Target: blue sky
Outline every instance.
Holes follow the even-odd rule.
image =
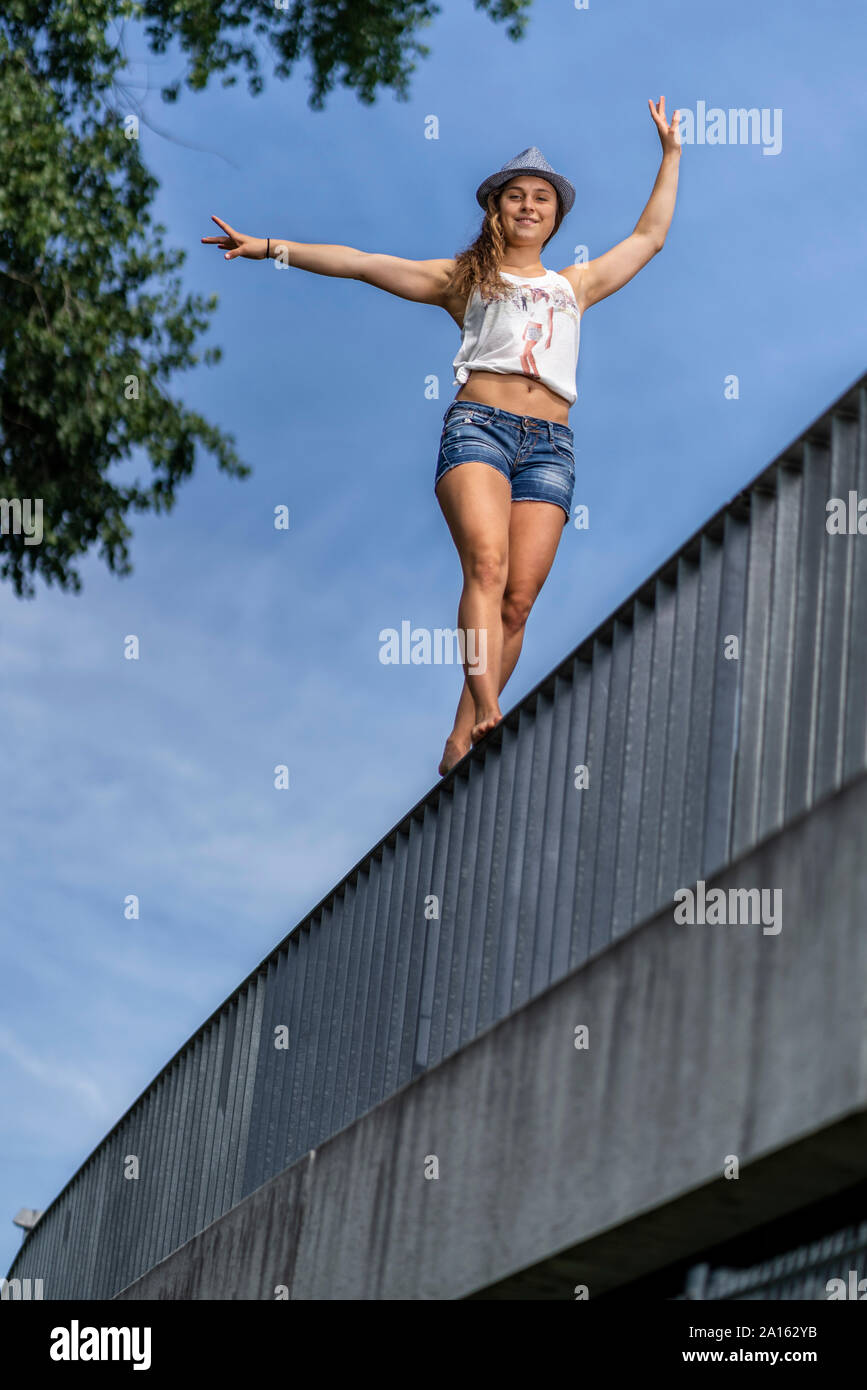
[[[445,0],[405,104],[386,91],[371,108],[341,88],[311,112],[306,67],[253,99],[242,83],[162,104],[157,90],[181,70],[179,54],[150,58],[141,37],[130,36],[130,82],[145,83],[143,156],[162,184],[156,208],[170,244],[187,247],[184,288],[221,297],[205,342],[223,345],[223,362],[175,378],[171,392],[234,435],[252,478],[228,480],[205,455],[168,516],[132,516],[134,575],[118,580],[89,557],[79,596],[43,587],[32,602],[0,590],[0,715],[5,733],[3,762],[0,1068],[0,1266],[4,1272],[21,1239],[10,1220],[19,1206],[45,1207],[122,1113],[211,1011],[432,785],[461,685],[455,666],[383,666],[377,658],[382,627],[454,627],[460,582],[457,557],[432,489],[437,449],[460,333],[446,314],[354,282],[235,260],[200,244],[214,213],[246,232],[422,258],[452,255],[476,235],[481,218],[473,193],[480,180],[531,143],[577,185],[576,205],[542,259],[558,270],[585,244],[595,256],[630,233],[653,187],[661,147],[646,101],[665,93],[667,110],[751,107],[782,112],[779,154],[749,145],[684,145],[675,218],[664,250],[623,290],[585,313],[577,378],[575,502],[589,505],[590,530],[566,529],[501,707],[508,710],[648,575],[867,368],[863,168],[867,102],[863,71],[867,18],[855,0],[813,6],[661,3],[536,3],[525,39],[517,45],[466,0]],[[140,637],[140,660],[123,660],[126,635]],[[274,790],[275,765],[289,766],[289,790]],[[289,530],[274,531],[273,509],[289,507]],[[139,895],[140,920],[125,920],[124,899]],[[738,375],[740,399],[725,399],[724,378]],[[438,117],[439,139],[424,138],[428,116]],[[439,399],[425,398],[428,378],[438,378]]]

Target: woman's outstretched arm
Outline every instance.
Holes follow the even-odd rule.
[[[579,267],[570,267],[570,279],[576,289],[576,297],[582,310],[615,292],[632,279],[645,264],[662,249],[673,215],[677,189],[681,147],[678,132],[679,111],[675,111],[670,125],[665,118],[665,99],[662,95],[657,106],[650,100],[650,110],[660,136],[663,151],[661,163],[651,195],[631,235],[600,256]]]
[[[361,280],[403,298],[445,307],[444,292],[455,261],[449,258],[417,261],[384,254],[365,252],[349,246],[301,243],[280,238],[259,238],[240,233],[218,217],[211,217],[223,230],[223,236],[202,237],[202,243],[217,245],[226,252],[225,259],[243,258],[256,260],[281,258],[289,266],[319,274]]]

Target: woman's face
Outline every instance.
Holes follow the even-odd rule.
[[[518,246],[542,245],[553,233],[557,207],[557,196],[554,185],[539,176],[519,176],[505,185],[500,199],[499,210],[507,243]]]

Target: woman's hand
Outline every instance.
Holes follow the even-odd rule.
[[[239,257],[256,260],[265,258],[267,239],[248,236],[236,231],[227,223],[213,215],[211,219],[224,229],[225,235],[205,237],[201,239],[203,244],[215,244],[226,251],[225,259],[228,260]]]
[[[666,121],[665,110],[665,98],[662,94],[656,107],[651,99],[648,99],[652,117],[658,129],[663,148],[663,154],[675,151],[679,152],[681,147],[680,133],[678,127],[680,116],[679,110],[675,110],[672,120],[670,124]]]

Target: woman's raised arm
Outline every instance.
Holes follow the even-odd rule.
[[[349,246],[301,243],[282,238],[259,238],[240,233],[216,216],[211,217],[223,230],[223,236],[202,237],[203,244],[215,244],[225,251],[225,259],[243,258],[256,260],[281,258],[291,267],[325,275],[356,279],[406,299],[445,307],[444,292],[455,263],[451,258],[417,261],[379,253],[368,253]]]
[[[676,110],[670,123],[666,119],[664,94],[656,105],[649,99],[650,111],[659,133],[662,145],[662,160],[651,195],[632,233],[602,255],[579,266],[570,268],[570,278],[582,311],[620,289],[662,249],[673,217],[677,190],[681,144],[678,124],[681,114]]]

